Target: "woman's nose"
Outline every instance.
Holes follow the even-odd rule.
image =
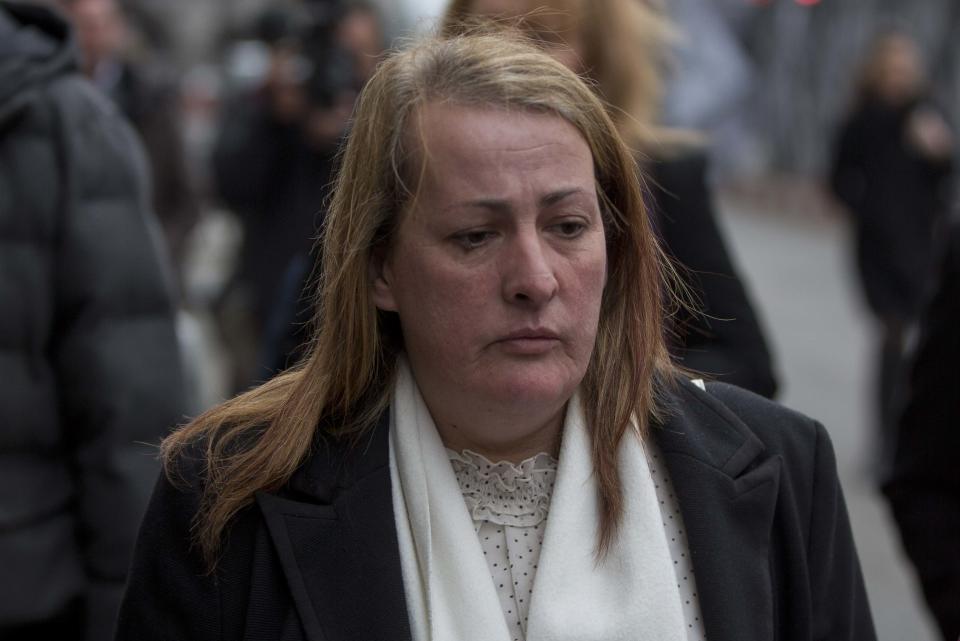
[[[545,246],[538,234],[519,234],[509,245],[501,267],[503,278],[503,296],[508,302],[527,304],[538,306],[546,303],[556,295],[558,288],[558,282],[549,258],[549,248]]]

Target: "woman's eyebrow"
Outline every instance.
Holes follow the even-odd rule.
[[[542,207],[547,207],[555,204],[569,197],[579,195],[586,195],[587,193],[583,188],[577,187],[573,187],[552,192],[541,197],[539,202]]]
[[[509,200],[492,198],[483,198],[456,203],[455,207],[469,207],[485,209],[495,213],[506,213],[512,210],[513,206]],[[564,200],[569,197],[581,195],[586,195],[587,191],[580,187],[573,187],[553,191],[540,197],[539,204],[542,207],[548,207],[556,204]]]
[[[499,199],[481,198],[483,199],[470,200],[457,203],[453,207],[486,209],[494,213],[498,213],[502,214],[509,213],[513,208],[509,200],[503,199]]]

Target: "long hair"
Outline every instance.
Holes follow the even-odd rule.
[[[657,390],[674,375],[661,328],[665,262],[649,225],[635,162],[600,101],[570,70],[516,37],[482,34],[424,41],[386,59],[361,93],[342,157],[324,229],[316,330],[305,360],[290,371],[211,410],[164,440],[162,452],[168,475],[175,481],[178,461],[188,447],[201,447],[204,467],[203,495],[195,523],[195,537],[210,568],[215,566],[222,537],[233,515],[251,502],[256,491],[279,489],[308,457],[319,431],[334,438],[349,438],[370,430],[388,406],[398,356],[404,345],[395,313],[378,311],[371,299],[370,261],[374,252],[389,244],[400,219],[415,195],[419,173],[409,124],[421,104],[443,99],[467,105],[553,113],[573,124],[586,140],[592,153],[608,248],[608,281],[603,295],[596,345],[581,387],[585,414],[592,431],[592,461],[599,483],[601,517],[597,552],[606,551],[622,517],[622,496],[616,450],[635,416],[642,432],[658,412]]]
[[[658,0],[518,0],[513,5],[515,14],[511,16],[487,16],[497,23],[518,27],[538,42],[552,47],[577,41],[582,49],[580,63],[582,73],[608,107],[611,117],[627,142],[646,150],[669,151],[699,143],[700,137],[691,132],[662,127],[658,122],[664,87],[664,76],[670,62],[669,45],[679,37]],[[481,19],[472,9],[475,0],[451,0],[441,22],[442,33],[453,35],[474,29]]]

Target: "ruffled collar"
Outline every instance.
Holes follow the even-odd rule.
[[[557,459],[546,453],[540,453],[517,464],[504,461],[494,463],[478,453],[468,450],[458,452],[448,449],[447,453],[469,512],[474,521],[482,520],[504,525],[519,527],[534,527],[546,519],[558,465]]]

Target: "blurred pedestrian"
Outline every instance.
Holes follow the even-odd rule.
[[[944,641],[956,641],[960,636],[960,463],[960,376],[956,370],[960,359],[960,222],[954,222],[948,233],[948,243],[937,289],[923,315],[920,338],[909,376],[904,410],[900,416],[891,476],[884,488],[900,531],[904,547],[916,570],[928,605],[938,623]]]
[[[952,131],[932,100],[916,43],[900,32],[878,36],[864,63],[852,109],[838,131],[831,177],[832,190],[851,214],[855,231],[858,274],[868,307],[880,325],[881,341],[876,367],[878,422],[880,427],[879,464],[882,470],[888,463],[895,426],[896,388],[902,369],[906,331],[915,322],[932,280],[935,257],[934,229],[948,207],[954,146]]]
[[[296,4],[277,4],[264,13],[260,21],[261,38],[269,50],[268,72],[257,86],[230,99],[224,110],[213,159],[216,190],[227,206],[241,217],[245,233],[237,284],[251,312],[257,364],[240,373],[237,388],[244,388],[254,379],[270,375],[260,365],[267,359],[262,354],[272,316],[279,305],[285,311],[292,303],[278,300],[279,291],[300,291],[283,286],[284,280],[298,280],[299,275],[287,276],[293,260],[303,260],[313,247],[321,225],[334,158],[358,92],[376,62],[378,29],[370,6],[332,0]]]
[[[73,24],[82,53],[82,70],[93,83],[112,99],[138,132],[144,144],[150,164],[152,182],[153,208],[161,223],[173,262],[180,274],[187,239],[200,214],[194,186],[188,173],[180,105],[180,89],[174,71],[168,68],[146,49],[137,50],[133,45],[133,28],[117,0],[58,0]]]
[[[272,306],[267,317],[259,352],[259,370],[262,376],[268,376],[295,364],[304,356],[312,329],[311,324],[314,300],[313,266],[319,262],[319,246],[314,245],[310,253],[299,252],[288,263],[280,285],[274,293]],[[385,53],[385,41],[378,11],[369,3],[353,0],[345,5],[337,31],[337,41],[352,62],[353,74],[358,87],[362,87],[371,76]]]
[[[0,1],[0,382],[0,636],[4,641],[47,639],[105,640],[111,636],[137,527],[158,468],[152,447],[181,418],[183,394],[171,299],[172,279],[162,260],[163,242],[149,208],[147,168],[135,136],[116,109],[79,74],[76,46],[67,23],[42,4]]]
[[[386,42],[380,15],[374,4],[360,0],[351,0],[345,7],[338,31],[337,40],[351,58],[355,77],[361,86],[371,77],[384,54]]]
[[[636,0],[523,0],[511,3],[498,0],[452,0],[444,18],[444,31],[455,32],[465,19],[488,18],[519,26],[561,62],[590,80],[599,94],[611,105],[611,115],[626,140],[637,150],[638,161],[649,178],[653,221],[669,255],[676,261],[694,304],[676,309],[671,317],[673,336],[671,351],[685,367],[772,398],[777,388],[771,354],[756,312],[719,229],[707,180],[707,157],[696,136],[659,126],[659,108],[671,26],[656,3]]]

